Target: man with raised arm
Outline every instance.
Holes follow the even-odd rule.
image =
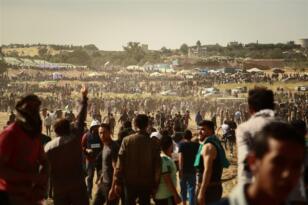
[[[51,167],[51,182],[53,186],[54,198],[54,205],[66,204],[75,205],[88,205],[89,203],[86,187],[82,166],[82,153],[81,142],[84,129],[84,123],[86,119],[87,109],[87,90],[84,86],[81,90],[82,100],[80,110],[77,117],[77,120],[74,125],[71,125],[69,120],[63,118],[55,122],[54,129],[57,137],[50,142],[46,144],[45,149],[46,154]]]

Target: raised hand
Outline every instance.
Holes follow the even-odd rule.
[[[88,91],[88,90],[86,86],[87,85],[83,85],[81,89],[81,93],[83,97],[87,97]]]

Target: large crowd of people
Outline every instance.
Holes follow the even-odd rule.
[[[304,82],[308,80],[308,76],[305,72],[283,73],[277,73],[263,72],[251,73],[242,71],[235,73],[226,73],[222,72],[212,73],[197,73],[193,70],[188,70],[182,74],[164,74],[160,73],[159,76],[151,75],[154,73],[125,71],[113,72],[111,71],[107,73],[101,74],[97,72],[92,73],[93,75],[82,73],[79,75],[70,75],[69,72],[63,73],[61,79],[54,79],[51,72],[44,72],[36,71],[31,73],[24,70],[14,76],[6,77],[11,83],[4,89],[10,92],[17,89],[20,93],[57,91],[59,89],[65,89],[69,85],[64,85],[60,86],[52,83],[52,81],[81,82],[91,83],[91,88],[90,92],[92,92],[99,96],[103,93],[143,93],[158,94],[170,90],[176,93],[177,96],[192,96],[197,97],[204,96],[204,89],[216,86],[229,84],[231,83],[235,84],[256,83],[265,83],[272,84],[277,81],[284,82],[288,82],[297,81]],[[70,90],[76,90],[76,86],[70,86]],[[50,82],[45,84],[44,81]]]
[[[7,124],[0,134],[0,204],[11,205],[35,205],[44,204],[49,197],[55,205],[120,204],[130,205],[134,204],[149,205],[151,201],[158,205],[177,204],[203,205],[214,204],[278,204],[307,204],[307,163],[305,137],[307,133],[307,94],[279,91],[275,93],[271,90],[259,87],[249,90],[247,100],[238,100],[222,102],[215,101],[205,102],[201,99],[180,100],[147,98],[139,99],[103,98],[91,88],[77,86],[73,89],[68,85],[49,96],[38,97],[32,94],[20,97],[17,92],[2,96],[8,101],[1,101],[1,110],[11,112]],[[222,173],[231,165],[223,141],[230,133],[237,149],[237,185],[227,198],[222,199],[223,188]],[[72,90],[80,89],[81,100],[75,100]],[[87,118],[91,120],[91,125],[86,123]],[[218,133],[221,128],[223,136]]]

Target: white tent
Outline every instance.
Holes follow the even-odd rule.
[[[175,75],[189,75],[193,73],[191,70],[182,70],[176,73],[178,74]]]
[[[168,69],[167,70],[166,68],[165,73],[175,73],[175,70],[172,68]]]
[[[126,69],[132,71],[144,71],[144,68],[140,66],[136,65],[129,65],[131,66],[127,66]]]
[[[39,82],[39,87],[47,87],[48,86],[57,84],[57,81],[41,81],[43,82]]]
[[[221,71],[219,70],[210,70],[207,72],[212,73],[221,73]]]
[[[129,74],[129,72],[125,70],[121,70],[116,73],[118,74]]]
[[[53,80],[58,80],[63,78],[64,77],[62,73],[56,72],[55,71],[52,75]]]
[[[257,68],[250,68],[252,69],[248,69],[247,72],[251,73],[252,72],[263,72],[263,71]]]
[[[100,75],[96,72],[91,72],[93,73],[89,73],[88,76],[91,77],[97,76]]]
[[[162,75],[162,74],[158,72],[153,72],[155,73],[151,73],[150,76],[151,77],[161,77]]]

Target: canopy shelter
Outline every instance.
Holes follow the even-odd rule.
[[[247,72],[251,73],[264,72],[258,68],[250,68],[252,69],[248,69]]]
[[[153,72],[155,73],[151,73],[150,76],[151,77],[161,77],[162,75],[162,74],[158,72]]]
[[[52,79],[55,80],[59,80],[63,78],[65,76],[63,74],[58,72],[54,72],[53,74],[52,72]]]

